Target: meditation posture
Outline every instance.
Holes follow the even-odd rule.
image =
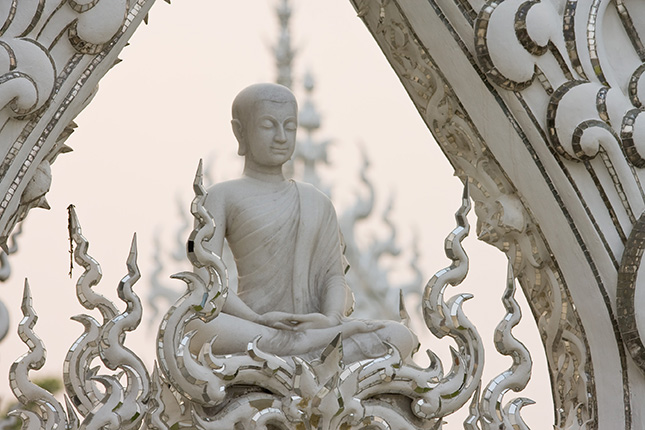
[[[380,356],[387,352],[386,342],[398,349],[403,359],[409,358],[417,346],[416,337],[402,324],[390,321],[368,321],[349,318],[354,298],[345,281],[343,256],[335,211],[329,199],[311,185],[285,179],[282,168],[294,152],[297,124],[297,105],[294,95],[285,87],[274,84],[255,84],[241,91],[234,101],[232,126],[239,145],[238,154],[246,159],[242,178],[217,184],[208,190],[206,207],[215,219],[216,233],[206,246],[220,256],[226,238],[235,258],[239,275],[237,293],[230,291],[222,313],[199,330],[192,343],[199,345],[215,336],[214,353],[221,354],[244,352],[248,344],[260,334],[259,349],[281,356],[299,356],[310,359],[316,358],[338,333],[342,334],[345,362]]]

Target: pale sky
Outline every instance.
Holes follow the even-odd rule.
[[[82,269],[76,265],[73,281],[67,277],[69,266],[66,206],[75,204],[92,256],[100,262],[105,277],[96,290],[116,300],[117,281],[126,274],[125,261],[133,232],[137,232],[142,279],[134,288],[144,300],[151,276],[155,232],[159,230],[164,254],[174,251],[174,235],[180,224],[176,198],[182,196],[187,214],[193,176],[200,157],[213,163],[215,180],[236,175],[235,140],[230,130],[230,105],[237,91],[252,83],[275,80],[275,69],[269,49],[277,37],[276,1],[194,2],[176,0],[171,6],[159,0],[150,13],[150,25],[140,27],[120,57],[124,60],[106,75],[94,100],[76,120],[79,127],[67,142],[75,151],[61,156],[54,164],[52,190],[48,195],[51,211],[32,210],[19,240],[21,252],[12,258],[14,273],[0,293],[8,308],[18,312],[24,277],[29,278],[39,319],[36,329],[48,348],[47,368],[38,374],[61,374],[62,359],[83,328],[68,317],[87,312],[77,303],[74,284]],[[378,212],[385,206],[390,191],[396,194],[393,218],[398,227],[400,244],[408,247],[414,234],[420,238],[421,266],[426,280],[450,263],[443,253],[443,240],[454,227],[454,213],[460,205],[461,185],[386,60],[347,0],[296,1],[292,23],[293,42],[299,51],[294,67],[295,91],[302,101],[302,75],[308,68],[318,82],[314,96],[324,121],[318,137],[334,139],[330,155],[334,168],[327,176],[338,188],[339,207],[352,200],[353,193],[362,191],[356,183],[358,165],[358,144],[364,145],[371,160],[369,178],[378,186]],[[450,291],[449,295],[468,292],[476,296],[464,306],[467,313],[480,327],[480,333],[487,343],[484,383],[509,367],[511,359],[499,356],[492,345],[492,332],[505,313],[500,301],[505,284],[506,259],[499,251],[475,239],[475,217],[471,214],[472,233],[464,244],[471,258],[471,272],[463,285]],[[532,350],[535,364],[533,381],[523,395],[539,402],[524,409],[524,418],[533,429],[550,428],[552,412],[545,358],[530,311],[525,307],[525,322],[513,333]],[[12,327],[0,353],[0,375],[6,375],[11,362],[27,350],[14,332],[21,316],[14,312]],[[150,362],[154,359],[153,332],[143,323],[138,333],[129,335],[127,344]],[[452,342],[435,340],[426,345],[447,360]],[[464,415],[449,419],[445,429],[460,429]],[[10,396],[7,384],[0,384],[3,405]],[[165,277],[178,270],[172,266]],[[508,393],[506,402],[518,395]]]

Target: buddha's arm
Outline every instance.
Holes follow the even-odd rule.
[[[252,322],[261,323],[261,316],[254,311],[239,298],[235,292],[229,291],[226,301],[223,308],[224,312]]]
[[[210,188],[206,199],[205,206],[213,218],[215,225],[215,231],[212,238],[204,243],[204,247],[218,256],[222,256],[226,231],[226,189],[223,189],[223,184],[219,184]],[[247,306],[234,292],[229,290],[227,298],[223,308],[224,312],[252,322],[258,322],[261,316]],[[195,272],[203,279],[207,279],[208,275],[205,268],[195,268]]]
[[[317,290],[319,301],[319,312],[299,315],[293,319],[299,323],[294,326],[298,329],[303,330],[314,328],[320,328],[333,327],[341,325],[353,304],[353,296],[345,280],[340,238],[335,212],[329,200],[325,196],[322,207],[329,217],[320,224],[324,231],[323,236],[327,238],[327,244],[326,248],[330,254],[326,256],[330,258],[324,267],[320,267],[323,271],[322,282],[318,285]]]
[[[342,318],[346,315],[348,307],[348,287],[342,274],[336,274],[329,277],[326,282],[322,299],[322,313],[326,316],[340,322]]]
[[[351,297],[351,292],[345,281],[344,275],[338,273],[327,277],[322,293],[321,312],[319,313],[301,314],[295,315],[291,318],[292,322],[292,327],[297,330],[320,329],[339,326],[346,320],[347,309],[351,306],[347,299]]]
[[[237,296],[235,292],[229,290],[226,300],[223,307],[223,312],[243,319],[251,322],[276,328],[290,328],[287,324],[283,324],[282,321],[290,320],[291,314],[279,313],[272,312],[271,315],[261,315],[253,310]],[[203,279],[208,279],[208,274],[205,268],[195,268],[195,272]]]
[[[353,295],[345,280],[346,262],[342,251],[337,254],[326,275],[324,284],[321,293],[321,310],[323,314],[335,321],[340,323],[344,317],[348,316],[353,306]],[[344,249],[342,234],[339,230],[337,250]],[[332,213],[335,221],[335,214],[332,207]]]
[[[226,233],[226,189],[219,188],[224,184],[219,184],[209,189],[205,205],[212,216],[216,227],[212,238],[208,241],[204,243],[204,247],[217,255],[222,255]],[[290,314],[279,312],[271,312],[270,314],[260,315],[252,309],[234,292],[229,290],[223,309],[225,313],[238,317],[251,322],[276,328],[289,328],[291,327],[281,321],[289,320]],[[203,279],[207,279],[208,275],[205,268],[195,268],[195,272]]]
[[[224,313],[258,324],[280,329],[284,329],[293,330],[293,326],[288,322],[293,320],[294,315],[282,312],[272,312],[262,315],[259,314],[252,309],[234,292],[229,290],[226,300],[222,309]],[[196,273],[203,277],[208,276],[204,268],[196,269]]]

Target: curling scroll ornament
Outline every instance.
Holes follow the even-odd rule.
[[[15,225],[24,218],[29,210],[36,207],[48,208],[45,196],[51,182],[51,165],[58,155],[71,150],[64,142],[77,125],[72,121],[94,96],[99,79],[118,61],[118,55],[140,22],[144,19],[154,0],[99,0],[95,1],[7,0],[0,3],[0,143],[0,246],[7,251],[6,243]]]
[[[137,328],[141,320],[142,310],[140,300],[131,288],[138,279],[136,236],[133,240],[127,263],[128,273],[120,282],[117,290],[119,297],[126,303],[126,309],[120,313],[113,303],[93,290],[101,278],[101,269],[97,262],[87,254],[88,242],[83,236],[74,209],[70,208],[70,214],[74,240],[76,244],[75,261],[85,269],[77,284],[77,295],[82,305],[89,310],[99,308],[104,320],[100,324],[94,317],[85,314],[72,317],[83,325],[84,331],[70,349],[65,359],[63,374],[66,391],[64,407],[51,393],[31,382],[28,372],[42,368],[45,361],[45,345],[34,332],[37,317],[32,306],[31,290],[26,282],[22,306],[24,317],[19,326],[18,332],[21,338],[29,347],[29,352],[15,361],[10,370],[10,385],[21,406],[9,413],[22,421],[22,429],[64,429],[68,430],[87,429],[140,429],[147,412],[150,393],[150,376],[140,358],[124,345],[126,333]]]
[[[645,425],[637,410],[642,409],[645,389],[642,342],[633,322],[640,321],[636,277],[631,275],[638,267],[639,218],[645,209],[642,114],[642,77],[645,66],[643,8],[640,2],[600,0],[557,1],[491,0],[484,2],[460,0],[417,2],[410,0],[373,1],[351,1],[384,53],[428,127],[461,178],[470,177],[480,238],[506,253],[528,299],[543,339],[551,376],[557,429],[570,427],[640,429]],[[598,387],[596,381],[612,381]]]
[[[128,273],[116,289],[126,308],[122,310],[95,290],[102,277],[98,263],[88,254],[89,242],[83,237],[74,207],[69,207],[70,236],[76,246],[74,259],[84,270],[75,287],[81,306],[101,313],[102,323],[89,314],[73,317],[84,329],[65,357],[63,376],[66,392],[65,406],[29,380],[29,372],[43,367],[45,346],[34,333],[35,315],[27,287],[19,333],[31,350],[11,367],[11,387],[22,406],[12,413],[22,421],[22,429],[233,429],[438,429],[445,418],[471,401],[470,428],[492,429],[506,424],[528,429],[521,416],[521,407],[532,402],[525,397],[503,402],[508,390],[522,391],[530,379],[531,359],[525,347],[510,333],[521,317],[514,295],[512,268],[503,300],[507,311],[494,336],[498,352],[513,357],[513,365],[481,389],[485,350],[478,333],[461,306],[473,296],[464,292],[446,299],[447,290],[462,283],[468,271],[468,258],[461,244],[471,230],[466,217],[471,207],[468,181],[456,216],[457,226],[446,239],[445,250],[452,264],[436,273],[424,288],[421,307],[427,328],[437,337],[454,340],[449,371],[435,353],[427,351],[430,364],[423,369],[410,359],[418,343],[405,324],[409,318],[403,305],[399,313],[403,323],[352,319],[350,293],[345,282],[338,224],[329,199],[312,187],[285,179],[281,168],[294,150],[297,107],[292,92],[276,84],[256,84],[242,91],[234,104],[234,130],[245,162],[244,177],[204,189],[200,162],[193,186],[196,195],[190,207],[196,225],[188,238],[187,253],[194,270],[173,275],[187,284],[186,292],[166,313],[160,326],[156,345],[158,364],[150,373],[135,352],[124,345],[126,334],[138,328],[142,318],[142,305],[132,286],[138,279],[136,235],[127,260]],[[228,239],[240,272],[238,292],[229,291],[226,266],[215,251],[221,251],[224,239]],[[277,256],[283,265],[263,264]],[[295,280],[301,280],[310,290],[300,290]],[[299,276],[304,267],[311,277]],[[282,286],[292,295],[279,293]],[[306,300],[297,294],[310,292]]]
[[[10,378],[15,395],[22,405],[11,414],[22,421],[22,428],[70,429],[230,429],[437,429],[446,417],[465,405],[472,398],[468,429],[497,428],[500,423],[511,423],[527,430],[520,414],[521,407],[532,402],[523,398],[511,400],[501,409],[504,395],[510,390],[521,390],[530,378],[531,361],[527,350],[510,332],[521,316],[514,298],[514,283],[510,266],[508,285],[503,300],[508,310],[494,336],[499,352],[513,356],[513,365],[487,384],[480,399],[478,387],[482,384],[483,346],[478,334],[464,313],[462,303],[473,296],[464,293],[445,299],[447,288],[459,286],[467,274],[468,260],[461,243],[471,230],[466,217],[470,209],[468,186],[464,191],[462,205],[456,214],[457,226],[446,239],[445,250],[452,264],[436,273],[425,287],[422,308],[427,327],[438,337],[448,337],[455,340],[450,371],[444,372],[441,360],[429,350],[430,366],[422,369],[404,357],[393,344],[384,355],[352,362],[345,357],[341,332],[313,360],[297,356],[285,357],[262,351],[256,337],[242,353],[219,355],[215,353],[217,336],[202,344],[193,345],[198,334],[193,323],[197,318],[216,322],[226,305],[226,272],[217,256],[203,246],[217,229],[204,205],[208,194],[201,185],[201,165],[194,183],[195,196],[191,209],[197,223],[188,241],[189,257],[194,266],[206,270],[207,282],[191,271],[176,275],[187,283],[187,291],[168,312],[160,327],[158,343],[159,366],[155,366],[151,377],[136,354],[124,345],[126,332],[137,329],[142,317],[141,302],[131,287],[140,276],[136,264],[137,248],[134,240],[127,262],[128,273],[118,285],[118,294],[127,306],[123,312],[95,290],[101,279],[101,267],[88,253],[89,244],[82,234],[74,208],[70,207],[72,237],[76,245],[75,261],[85,269],[78,280],[76,292],[81,304],[88,310],[99,309],[103,323],[88,315],[72,317],[85,328],[66,356],[63,374],[67,393],[64,406],[49,393],[30,382],[29,371],[41,368],[44,362],[44,345],[34,332],[36,317],[31,304],[31,292],[26,284],[19,334],[31,349],[12,366]],[[401,308],[401,319],[407,320],[407,312]]]

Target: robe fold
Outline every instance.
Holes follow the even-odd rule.
[[[353,298],[344,277],[346,264],[341,246],[340,231],[334,207],[328,197],[311,185],[292,181],[269,183],[246,177],[233,183],[229,190],[251,188],[253,192],[240,192],[226,205],[225,220],[226,225],[225,236],[235,257],[238,273],[238,297],[259,315],[274,311],[296,314],[325,313],[323,308],[328,289],[333,287],[335,291],[344,291],[346,304],[340,326],[354,320],[345,317],[353,305]],[[374,331],[356,333],[343,338],[344,351],[353,351],[354,360],[381,356],[387,352],[386,342],[394,345],[401,336],[408,338],[408,345],[416,342],[414,335],[401,325],[390,321],[378,321]],[[223,337],[240,329],[235,338],[221,344],[221,351],[216,342],[213,346],[215,353],[231,353],[244,351],[240,341],[244,344],[257,336],[249,322],[238,317],[223,313],[211,323],[214,330],[210,334]],[[273,341],[287,344],[303,333],[279,330],[279,334]],[[307,359],[318,359],[324,344],[298,356]],[[252,185],[239,186],[250,181]],[[232,343],[239,346],[231,348]]]
[[[338,225],[334,208],[327,197],[311,185],[289,181],[281,187],[276,187],[261,195],[243,198],[236,202],[234,210],[227,214],[227,239],[235,257],[238,270],[238,296],[256,312],[261,314],[272,311],[279,311],[301,314],[321,312],[325,289],[335,283],[342,283],[346,290]]]

